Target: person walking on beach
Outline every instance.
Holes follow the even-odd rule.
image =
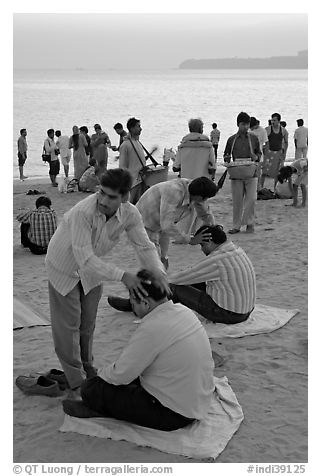
[[[118,147],[116,146],[111,146],[111,149],[114,151],[119,151],[120,147],[122,144],[124,140],[124,137],[128,136],[127,135],[126,131],[123,129],[123,125],[120,123],[116,123],[113,128],[114,128],[115,132],[119,135],[119,143]]]
[[[73,134],[69,140],[69,149],[73,148],[74,172],[74,178],[79,180],[88,166],[88,160],[86,152],[87,142],[84,134],[80,134],[78,126],[73,126]]]
[[[69,165],[71,157],[71,152],[69,148],[69,137],[66,135],[61,136],[61,131],[56,129],[55,134],[57,138],[56,144],[60,152],[60,158],[64,169],[65,177],[68,177],[69,171]]]
[[[257,189],[257,167],[250,178],[230,178],[231,182],[232,199],[233,203],[233,228],[227,232],[231,234],[239,233],[242,225],[246,225],[246,233],[254,233],[255,206]],[[248,133],[250,122],[250,116],[245,112],[240,112],[237,117],[237,123],[238,129],[237,133],[229,137],[227,141],[224,153],[224,162],[229,163],[232,161],[237,163],[238,159],[247,159],[253,162],[259,162],[261,155],[260,147],[258,138],[254,135]]]
[[[28,150],[26,138],[27,134],[27,130],[24,128],[20,130],[20,137],[19,137],[17,142],[18,154],[18,160],[19,172],[20,180],[22,181],[28,178],[28,177],[24,175],[23,171],[24,167],[27,157],[27,148]]]
[[[60,162],[58,157],[59,153],[59,150],[54,140],[54,129],[48,129],[47,132],[47,137],[44,142],[44,149],[46,154],[50,155],[49,170],[49,174],[51,181],[53,187],[58,187],[58,183],[56,182],[56,178],[59,173],[60,169]]]
[[[168,253],[170,238],[174,238],[180,243],[189,244],[193,245],[198,244],[198,240],[189,233],[185,233],[179,226],[179,222],[188,217],[194,222],[195,215],[205,224],[211,225],[214,224],[214,218],[206,202],[207,199],[215,196],[217,192],[217,187],[215,183],[206,177],[200,177],[193,180],[187,179],[174,179],[169,181],[156,184],[149,188],[142,196],[137,203],[136,206],[142,216],[144,225],[151,241],[156,245],[162,262],[167,270],[169,265],[168,260]]]
[[[210,139],[213,146],[215,156],[216,162],[217,160],[217,154],[220,137],[220,132],[217,127],[217,125],[218,124],[214,123],[212,125],[212,130],[210,134]]]
[[[260,188],[264,187],[265,178],[268,176],[274,179],[274,190],[277,182],[277,176],[280,169],[284,164],[285,159],[288,146],[288,132],[280,125],[281,117],[280,113],[273,113],[271,117],[271,125],[266,128],[268,139],[268,141],[263,160],[261,177],[260,182]]]
[[[95,133],[91,137],[91,145],[93,157],[96,161],[97,165],[97,174],[99,178],[107,169],[108,155],[108,151],[107,147],[111,146],[111,143],[107,133],[103,131],[100,124],[95,124],[94,127]]]
[[[36,209],[34,210],[24,210],[18,214],[17,219],[21,224],[20,230],[21,232],[21,244],[25,247],[29,248],[32,253],[37,255],[46,254],[48,245],[57,227],[57,221],[56,212],[51,209],[51,201],[49,197],[41,196],[35,201]]]
[[[295,153],[295,159],[305,158],[307,157],[308,145],[308,128],[304,126],[304,121],[303,119],[299,119],[295,122],[297,122],[297,126],[298,126],[294,133]]]
[[[173,172],[179,172],[181,178],[193,179],[199,177],[207,177],[214,180],[216,168],[216,160],[215,158],[212,144],[207,136],[203,132],[203,123],[201,119],[190,119],[188,123],[190,133],[183,137],[178,148],[173,168]]]
[[[249,133],[253,134],[258,138],[260,147],[261,155],[262,158],[265,150],[266,144],[268,140],[266,129],[260,126],[260,121],[255,118],[256,117],[251,117],[250,120],[250,126]],[[257,190],[260,190],[260,181],[262,165],[260,161],[260,166],[258,166],[257,173]]]
[[[124,138],[123,142],[119,150],[120,153],[119,158],[119,167],[128,169],[132,177],[133,183],[130,193],[130,202],[135,205],[146,189],[145,185],[140,174],[141,171],[146,164],[146,159],[143,147],[139,140],[142,130],[140,120],[132,116],[127,122],[128,133]]]
[[[152,273],[155,281],[162,291],[170,292],[164,269],[155,247],[149,239],[144,227],[141,216],[137,209],[127,201],[132,181],[130,174],[126,169],[110,169],[101,176],[99,191],[80,201],[65,214],[50,242],[45,262],[49,284],[49,300],[53,338],[56,352],[66,376],[69,385],[74,394],[79,394],[79,388],[85,378],[97,375],[93,363],[93,336],[98,305],[102,294],[102,281],[115,281],[122,282],[130,292],[140,297],[145,296],[145,291],[136,275],[113,264],[110,256],[122,233],[126,233],[137,254],[140,264]],[[102,259],[109,256],[108,260]]]

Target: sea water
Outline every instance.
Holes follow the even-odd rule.
[[[13,84],[13,177],[18,179],[17,142],[20,128],[27,128],[28,157],[24,173],[30,177],[40,177],[48,175],[48,164],[42,162],[41,154],[47,128],[60,129],[63,135],[72,135],[72,125],[87,125],[90,135],[94,133],[93,125],[98,122],[108,134],[113,145],[118,145],[119,139],[112,126],[117,122],[121,122],[125,129],[128,118],[133,116],[140,119],[142,128],[141,141],[148,150],[157,145],[158,149],[153,155],[160,162],[164,147],[177,147],[182,137],[188,133],[188,120],[193,117],[201,117],[204,123],[204,133],[210,134],[212,122],[216,122],[221,133],[218,154],[220,164],[227,138],[236,131],[236,116],[242,110],[260,120],[260,125],[265,127],[272,113],[279,112],[287,123],[290,141],[286,160],[294,158],[293,134],[296,127],[296,119],[303,118],[308,127],[308,70],[162,70],[157,71],[91,70],[15,70]],[[116,167],[118,153],[109,150],[108,167]],[[73,164],[71,159],[71,174],[73,171]]]

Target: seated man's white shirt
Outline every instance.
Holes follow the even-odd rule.
[[[207,415],[214,389],[214,381],[213,377],[214,363],[211,353],[211,348],[206,332],[194,313],[185,306],[169,301],[158,306],[145,316],[120,355],[115,362],[98,370],[98,376],[110,384],[119,385],[128,384],[139,377],[142,387],[161,402],[166,407],[180,414],[190,418],[201,419]]]
[[[170,276],[170,282],[180,285],[186,285],[206,282],[206,292],[213,300],[217,305],[226,310],[242,314],[252,311],[255,305],[256,293],[256,280],[254,268],[249,258],[243,249],[237,246],[232,241],[226,241],[210,254],[191,267],[185,269]]]

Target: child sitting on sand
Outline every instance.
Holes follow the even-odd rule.
[[[292,186],[293,194],[293,202],[290,206],[299,207],[298,202],[298,190],[300,185],[302,196],[302,201],[301,206],[303,209],[306,205],[307,194],[308,174],[308,159],[298,159],[293,162],[290,166],[281,167],[278,177],[278,181],[282,181],[287,179]],[[295,174],[294,180],[292,180],[292,175]]]

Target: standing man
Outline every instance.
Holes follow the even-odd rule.
[[[266,145],[268,141],[268,139],[266,129],[260,126],[260,121],[255,118],[256,117],[251,117],[250,120],[250,126],[249,133],[253,134],[257,137],[259,141],[260,149],[262,155],[261,156],[262,158]],[[261,162],[259,168],[258,166],[257,175],[258,181],[257,190],[261,189],[260,188],[261,166]]]
[[[110,169],[101,176],[99,191],[78,203],[64,215],[63,219],[49,244],[46,260],[46,266],[49,283],[49,298],[52,330],[56,353],[61,363],[70,387],[76,396],[79,392],[79,388],[86,376],[91,377],[97,373],[93,365],[92,345],[98,304],[102,294],[102,281],[121,281],[135,296],[142,297],[146,294],[140,280],[135,275],[116,266],[110,260],[106,261],[101,258],[108,256],[118,241],[121,234],[125,231],[135,250],[142,265],[151,271],[159,286],[163,291],[170,292],[164,270],[154,245],[149,240],[143,225],[141,216],[136,208],[128,202],[128,196],[132,181],[128,171],[121,169]]]
[[[240,179],[231,178],[231,186],[233,206],[233,228],[227,232],[234,234],[240,232],[241,226],[246,224],[246,233],[254,233],[255,206],[257,189],[257,177],[255,173],[252,178]],[[258,139],[255,135],[248,133],[250,125],[250,116],[244,112],[240,112],[237,119],[238,132],[230,137],[227,142],[224,153],[224,161],[229,164],[232,158],[233,163],[239,159],[247,159],[255,162],[259,162],[261,155],[260,147]]]
[[[120,147],[122,144],[124,140],[124,137],[128,136],[127,135],[126,131],[123,129],[123,125],[120,123],[116,123],[113,128],[114,128],[115,132],[119,135],[119,143],[118,147],[116,146],[111,146],[111,149],[114,151],[119,151]]]
[[[305,158],[307,157],[308,143],[308,128],[304,126],[304,121],[305,120],[301,119],[296,120],[298,128],[297,128],[294,133],[295,153],[295,159]]]
[[[128,169],[132,177],[133,184],[130,193],[130,201],[132,204],[136,204],[146,189],[145,185],[140,174],[141,170],[146,164],[146,160],[144,150],[139,140],[142,129],[139,119],[132,117],[127,122],[128,133],[119,149],[120,154],[119,159],[119,167]]]
[[[59,150],[54,140],[54,129],[48,129],[47,132],[47,137],[44,142],[44,147],[46,154],[50,154],[51,158],[49,164],[49,174],[53,188],[58,186],[58,184],[56,181],[56,177],[59,173],[60,169],[60,162],[58,157],[59,153]]]
[[[91,140],[90,144],[93,152],[93,157],[96,161],[97,165],[97,174],[99,178],[101,174],[107,171],[108,154],[108,150],[107,149],[111,144],[110,140],[106,132],[102,131],[100,124],[95,124],[94,127],[95,133],[91,136]]]
[[[217,154],[218,146],[220,138],[220,132],[217,128],[217,124],[213,122],[212,126],[212,130],[210,134],[210,139],[212,143],[214,149],[215,159],[217,162]]]
[[[71,158],[71,151],[69,148],[69,137],[65,135],[62,136],[60,130],[56,130],[55,135],[57,138],[56,144],[60,152],[60,156],[64,169],[65,177],[68,177],[69,171],[69,165]]]
[[[266,129],[268,141],[262,166],[262,171],[260,183],[261,188],[263,188],[266,175],[274,179],[274,190],[277,182],[277,177],[280,169],[284,164],[285,159],[288,146],[288,132],[280,125],[281,117],[280,113],[273,113],[271,117],[271,124]]]
[[[26,138],[27,134],[27,130],[23,128],[23,129],[20,130],[20,137],[19,137],[17,142],[18,152],[18,164],[19,168],[20,180],[22,181],[28,178],[27,176],[24,176],[23,171],[24,165],[27,158],[27,143]]]
[[[214,224],[214,219],[205,200],[215,196],[217,192],[217,186],[213,181],[205,177],[200,177],[193,180],[187,179],[176,179],[156,184],[149,188],[142,196],[137,204],[137,208],[142,216],[145,228],[150,239],[157,247],[162,262],[167,270],[168,266],[168,251],[170,238],[174,238],[180,243],[195,245],[199,243],[198,239],[192,238],[190,233],[184,233],[179,227],[179,222],[188,217],[194,219],[195,215],[205,224],[210,225]]]

